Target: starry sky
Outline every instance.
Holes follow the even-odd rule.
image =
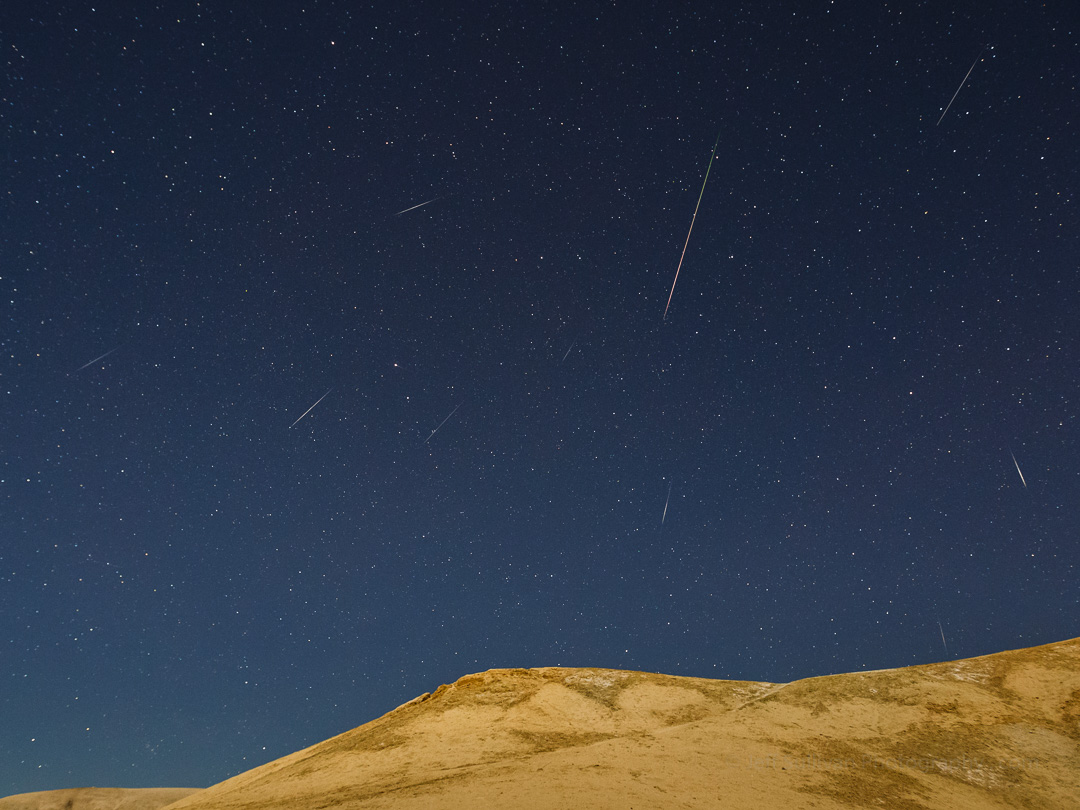
[[[447,3],[226,3],[6,4],[0,15],[2,156],[0,446],[0,794],[77,786],[204,786],[364,723],[437,685],[492,667],[593,666],[767,681],[933,662],[1060,640],[1080,635],[1080,429],[1078,19],[1064,3],[823,2],[512,4],[455,10]]]

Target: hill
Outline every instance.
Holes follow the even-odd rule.
[[[644,808],[902,808],[1075,808],[1080,806],[1080,638],[1068,641],[953,662],[812,678],[785,684],[712,680],[613,670],[556,668],[496,670],[470,675],[411,701],[370,723],[181,799],[168,810],[219,810],[307,808]]]
[[[85,788],[54,790],[19,794],[0,799],[0,810],[156,810],[198,791],[193,788],[161,788],[137,789],[89,787]]]

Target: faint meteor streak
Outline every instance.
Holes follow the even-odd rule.
[[[969,77],[975,66],[981,58],[985,48],[985,46],[980,52],[976,60],[975,60],[959,86],[937,122],[936,126],[940,124],[945,115]]]
[[[946,645],[945,637],[942,626],[940,620],[938,620],[939,629],[941,637],[946,654],[948,654],[947,643]]]
[[[1012,459],[1020,477],[1023,485],[1026,490],[1027,487],[1026,481],[1020,469],[1014,454],[1010,450],[1010,455]]]
[[[672,485],[669,481],[669,485],[662,516],[661,527],[663,526],[666,518],[666,514],[668,510]]]
[[[88,362],[76,369],[76,373],[97,362],[101,360],[110,355],[121,347],[124,344],[120,344],[120,345],[97,357]]]
[[[692,219],[690,226],[671,289],[667,303],[664,311],[663,320],[666,320],[666,315],[670,305],[673,293],[684,258],[689,240],[696,218],[700,204],[718,145],[720,134],[719,133],[711,155],[702,187]]]
[[[560,362],[560,366],[564,362],[572,350],[576,342],[576,338],[571,344],[564,356]]]
[[[331,388],[325,393],[296,420],[288,427],[292,427],[301,420],[317,406],[333,389]]]
[[[437,432],[456,412],[461,406],[462,403],[459,403],[450,413],[432,432],[427,439],[425,439],[424,443],[427,443]]]
[[[431,202],[435,201],[440,198],[433,198],[427,201],[410,207],[402,210],[403,211],[396,212],[395,216],[397,216],[412,210],[425,206]]]

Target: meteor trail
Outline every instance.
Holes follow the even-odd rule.
[[[1010,455],[1012,458],[1025,489],[1027,488],[1026,481],[1023,476],[1016,459],[1010,450]]]
[[[410,207],[402,210],[403,211],[396,212],[395,216],[397,216],[407,212],[429,204],[431,202],[435,201],[440,198],[433,198],[427,201]]]
[[[711,155],[702,187],[692,219],[690,226],[671,289],[667,303],[664,311],[663,320],[666,320],[666,315],[672,298],[675,285],[682,265],[689,240],[703,195],[713,160],[714,160],[719,141],[720,133],[719,133]]]
[[[573,348],[576,343],[576,338],[571,344],[564,356],[560,362],[560,366],[564,362]]]
[[[668,492],[663,511],[661,523],[661,526],[663,526],[665,520],[668,509],[670,498],[672,483],[669,482]]]
[[[940,620],[938,620],[939,630],[940,631],[943,644],[944,649],[945,647],[946,654],[948,654],[948,651],[943,630]]]
[[[454,414],[460,408],[462,403],[459,403],[450,413],[432,432],[427,439],[425,439],[424,443],[427,443],[437,432]]]
[[[302,419],[322,401],[333,389],[331,388],[311,406],[296,420],[288,427],[292,427]]]
[[[120,344],[120,345],[97,357],[88,362],[76,369],[76,373],[97,362],[112,354],[114,352],[120,348],[124,344]]]
[[[976,65],[980,59],[985,50],[985,46],[980,52],[978,57],[973,63],[971,67],[958,87],[956,91],[937,122],[936,126],[940,124],[945,115],[967,80]]]

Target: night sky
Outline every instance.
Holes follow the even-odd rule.
[[[496,667],[591,666],[770,681],[967,657],[1080,635],[1080,224],[1075,201],[1080,171],[1080,21],[1070,3],[844,2],[626,5],[524,3],[464,12],[421,3],[6,3],[0,15],[2,163],[0,437],[0,794],[76,786],[205,786],[358,725],[461,675]]]

